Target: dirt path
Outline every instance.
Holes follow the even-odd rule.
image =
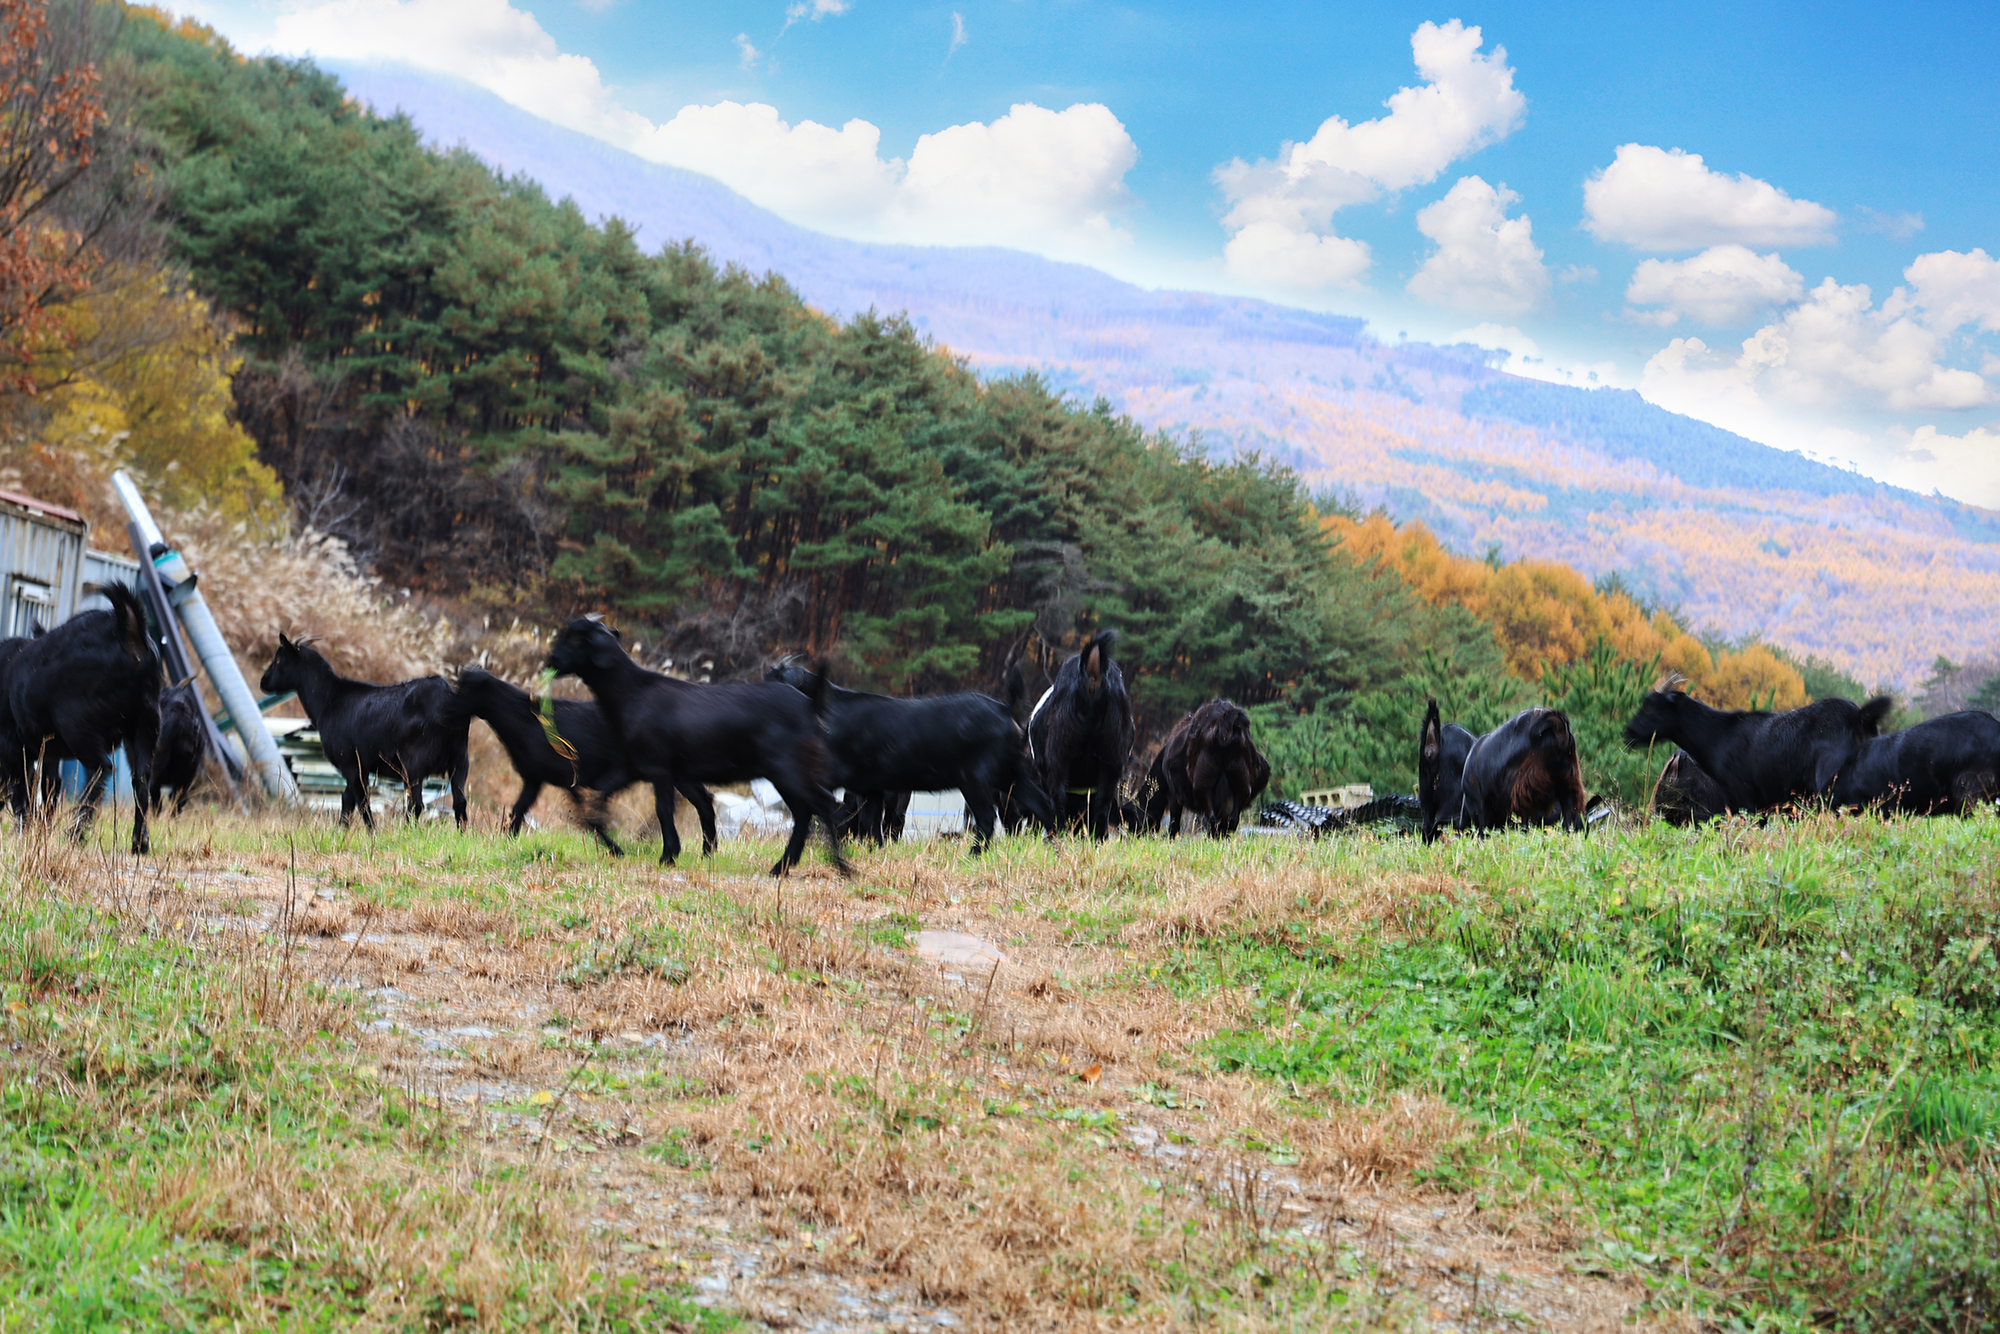
[[[1227,997],[1203,1009],[1142,988],[1125,995],[1095,985],[1133,962],[1120,943],[1076,944],[987,902],[937,900],[917,925],[974,937],[986,948],[929,961],[891,943],[909,921],[828,881],[794,880],[782,972],[705,943],[711,956],[637,970],[595,965],[610,943],[520,937],[490,915],[463,909],[374,910],[333,877],[156,867],[120,882],[124,906],[224,948],[232,940],[285,935],[301,972],[361,994],[357,1066],[410,1104],[450,1112],[495,1164],[554,1164],[566,1173],[609,1267],[686,1280],[701,1297],[777,1328],[833,1332],[977,1327],[1070,1328],[1060,1319],[998,1312],[997,1280],[953,1279],[915,1259],[924,1238],[898,1239],[895,1217],[922,1233],[923,1180],[993,1171],[956,1143],[957,1126],[900,1139],[884,1151],[927,1154],[903,1199],[849,1204],[853,1224],[829,1223],[816,1189],[740,1146],[795,1116],[823,1129],[840,1123],[838,1109],[815,1099],[828,1078],[876,1079],[892,1064],[906,1082],[1029,1123],[1111,1177],[1175,1198],[1194,1235],[1249,1237],[1311,1258],[1358,1297],[1348,1305],[1358,1327],[1590,1330],[1624,1328],[1646,1295],[1640,1285],[1591,1275],[1544,1230],[1402,1182],[1391,1167],[1439,1136],[1437,1107],[1405,1103],[1352,1125],[1282,1119],[1267,1092],[1186,1059],[1190,1046],[1227,1016]],[[777,903],[770,881],[668,875],[656,887]],[[969,1208],[998,1210],[998,1190]]]

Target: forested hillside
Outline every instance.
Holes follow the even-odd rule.
[[[73,129],[72,157],[98,144],[126,243],[118,254],[81,251],[69,284],[8,330],[9,347],[32,357],[32,383],[6,400],[8,476],[91,511],[110,466],[135,469],[199,540],[251,571],[255,542],[277,543],[300,572],[331,535],[389,587],[409,590],[460,628],[402,640],[477,651],[483,627],[608,610],[648,659],[718,677],[754,673],[781,651],[829,657],[844,680],[898,691],[998,687],[1020,665],[1032,690],[1088,629],[1115,626],[1145,734],[1155,735],[1198,700],[1219,692],[1259,708],[1285,790],[1353,780],[1407,789],[1415,721],[1428,694],[1476,726],[1539,698],[1572,710],[1589,745],[1592,782],[1637,800],[1656,762],[1620,751],[1614,729],[1659,670],[1678,670],[1723,705],[1788,704],[1860,683],[1760,644],[1699,638],[1686,616],[1556,562],[1455,557],[1426,529],[1309,498],[1297,472],[1256,452],[1224,457],[1022,373],[981,376],[895,315],[829,319],[778,277],[715,264],[692,243],[646,251],[616,217],[599,222],[465,152],[436,152],[406,118],[376,116],[310,63],[242,59],[205,29],[149,13],[61,6],[103,102]],[[1404,349],[1391,372],[1413,397],[1483,371],[1476,355]],[[258,636],[331,614],[308,581],[292,600],[254,600]],[[1373,357],[1355,330],[1304,323],[1297,338],[1345,355]],[[1531,413],[1539,400],[1494,391],[1482,411]]]
[[[1421,522],[1458,551],[1570,564],[1592,580],[1610,577],[1733,640],[1756,635],[1835,661],[1855,676],[1914,689],[1940,652],[1960,662],[2000,653],[2000,627],[1986,611],[2000,599],[2000,523],[1991,512],[1902,490],[1660,410],[1626,391],[1547,385],[1499,373],[1480,349],[1377,342],[1353,319],[1204,293],[1143,290],[1093,270],[1008,251],[864,244],[819,235],[781,221],[706,178],[648,162],[531,116],[482,91],[402,68],[345,66],[352,90],[384,111],[404,106],[434,144],[467,144],[485,160],[531,173],[554,193],[574,195],[589,216],[623,215],[651,245],[693,236],[719,257],[784,274],[810,303],[828,312],[901,311],[984,374],[1036,373],[1087,401],[1099,395],[1149,429],[1200,440],[1214,454],[1256,451],[1294,467],[1308,486]]]
[[[200,292],[235,318],[237,414],[305,519],[342,535],[385,577],[468,613],[546,619],[608,609],[655,655],[713,661],[716,675],[754,670],[775,650],[832,655],[847,678],[896,689],[994,684],[1026,652],[1030,674],[1088,625],[1116,625],[1148,719],[1165,721],[1209,693],[1306,706],[1392,680],[1425,644],[1492,637],[1469,617],[1422,603],[1394,576],[1369,569],[1325,538],[1295,476],[1255,457],[1221,463],[1106,410],[1062,399],[1031,375],[982,382],[898,319],[863,315],[840,325],[810,310],[780,278],[718,269],[690,246],[646,254],[616,220],[596,227],[525,180],[501,178],[468,154],[428,151],[407,120],[374,118],[310,65],[239,58],[206,33],[134,15],[119,39],[167,189],[172,248]]]

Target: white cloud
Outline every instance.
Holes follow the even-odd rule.
[[[1933,426],[1923,425],[1910,432],[1898,427],[1891,431],[1891,440],[1900,447],[1890,458],[1895,471],[1911,478],[1901,484],[1923,489],[1939,485],[1940,474],[1954,496],[1993,509],[2000,509],[2000,429],[1974,428],[1957,437],[1939,431]]]
[[[955,11],[951,14],[952,26],[952,32],[947,53],[947,60],[960,49],[966,45],[968,38],[967,30],[961,13]]]
[[[1884,426],[1890,415],[1965,412],[2000,400],[1981,373],[1948,364],[1952,332],[1998,312],[1980,302],[1986,257],[1942,252],[1920,258],[1905,271],[1910,284],[1876,307],[1866,286],[1844,286],[1827,278],[1798,305],[1744,341],[1736,353],[1710,347],[1697,338],[1676,338],[1646,363],[1640,388],[1646,399],[1772,445],[1850,461],[1871,476],[1922,491],[1935,489],[1969,502],[2000,508],[2000,435],[1991,425],[1948,431],[1933,423]],[[1984,374],[2000,372],[1989,358]]]
[[[1946,251],[1919,256],[1903,274],[1910,285],[1906,300],[1923,310],[1924,324],[1943,334],[1971,324],[1986,332],[2000,331],[2000,260],[1987,255],[1982,248],[1966,253]]]
[[[1644,250],[1694,250],[1721,244],[1775,247],[1825,244],[1832,240],[1836,214],[1816,202],[1794,199],[1769,183],[1743,174],[1732,176],[1709,169],[1699,154],[1629,143],[1618,148],[1613,163],[1585,182],[1585,229],[1601,240],[1616,241]]]
[[[852,119],[837,130],[808,120],[790,125],[770,105],[728,102],[683,107],[669,122],[634,133],[625,145],[643,156],[716,177],[759,204],[787,217],[818,219],[822,225],[844,228],[865,227],[894,201],[901,162],[885,162],[878,154],[880,131],[866,120]]]
[[[1896,239],[1907,239],[1924,229],[1925,221],[1921,213],[1912,212],[1900,213],[1890,213],[1879,211],[1864,205],[1857,208],[1856,213],[1860,216],[1863,229],[1886,235]]]
[[[1444,346],[1469,344],[1490,350],[1507,352],[1511,356],[1538,358],[1542,354],[1535,340],[1517,327],[1500,325],[1492,322],[1483,322],[1478,325],[1457,331],[1441,340]]]
[[[1427,303],[1476,314],[1513,315],[1533,310],[1546,300],[1552,284],[1540,250],[1533,243],[1529,217],[1506,218],[1506,209],[1520,197],[1503,185],[1495,188],[1476,175],[1460,179],[1445,196],[1417,213],[1417,229],[1439,246],[1408,284],[1409,292]]]
[[[1874,402],[1892,410],[1969,408],[1991,402],[1991,392],[1977,373],[1942,365],[1943,344],[1938,335],[1909,316],[1872,308],[1870,290],[1864,285],[1843,286],[1828,278],[1779,322],[1761,329],[1743,344],[1743,361],[1783,399],[1813,406]]]
[[[762,54],[749,40],[746,33],[739,33],[736,39],[737,46],[739,51],[739,66],[747,70],[752,69]]]
[[[1681,401],[1705,400],[1736,405],[1730,411],[1749,412],[1751,403],[1818,409],[1853,407],[1892,411],[1965,409],[1992,402],[1992,393],[1978,373],[1943,365],[1943,339],[1908,314],[1874,307],[1866,285],[1843,286],[1828,277],[1800,304],[1744,341],[1737,358],[1721,357],[1697,339],[1676,339],[1648,362],[1642,382],[1648,398],[1674,408]]]
[[[801,0],[788,6],[785,12],[786,20],[780,35],[796,23],[803,21],[818,21],[826,17],[844,15],[852,8],[851,0]]]
[[[1130,240],[1112,218],[1130,203],[1122,178],[1137,161],[1137,148],[1114,114],[1102,104],[1077,104],[1059,113],[1030,104],[1018,104],[989,125],[973,122],[919,137],[889,215],[889,229],[896,234],[966,244],[1019,244],[1023,237],[1064,239],[1091,250]]]
[[[1130,241],[1115,215],[1130,204],[1122,179],[1137,159],[1137,148],[1113,113],[1101,104],[1078,104],[1059,112],[1021,103],[991,123],[959,125],[921,137],[909,160],[881,155],[879,128],[858,118],[835,128],[811,121],[787,122],[772,105],[730,102],[688,106],[660,125],[619,105],[590,60],[563,52],[532,15],[503,0],[331,0],[277,17],[271,44],[275,49],[334,58],[399,60],[466,79],[535,114],[658,161],[712,175],[760,205],[802,224],[864,238],[935,243],[986,242],[1084,259]],[[787,12],[793,19],[814,19],[847,13],[850,0],[807,0]],[[738,53],[747,62],[759,56],[743,36]]]
[[[1643,319],[1669,326],[1683,315],[1708,326],[1739,325],[1764,309],[1800,302],[1805,292],[1802,276],[1785,264],[1776,253],[1760,256],[1746,247],[1731,244],[1712,247],[1685,261],[1646,260],[1639,264],[1627,288],[1625,299],[1634,306],[1661,306],[1667,308]]]
[[[1228,272],[1241,279],[1264,287],[1309,290],[1351,285],[1372,265],[1371,249],[1365,242],[1286,226],[1281,222],[1261,221],[1244,226],[1225,244],[1224,259]]]
[[[1504,47],[1481,53],[1482,31],[1453,20],[1444,25],[1423,22],[1410,39],[1414,59],[1424,84],[1401,89],[1385,102],[1389,114],[1355,125],[1331,116],[1306,143],[1285,143],[1276,160],[1249,164],[1237,158],[1213,173],[1231,207],[1222,222],[1231,233],[1224,260],[1232,274],[1263,285],[1306,290],[1355,281],[1367,269],[1371,257],[1365,244],[1328,234],[1336,210],[1435,179],[1455,160],[1508,136],[1525,118],[1526,99],[1514,86]]]

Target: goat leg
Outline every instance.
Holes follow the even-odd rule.
[[[997,811],[994,793],[986,784],[970,782],[961,788],[967,810],[972,820],[975,832],[971,850],[974,855],[982,854],[993,837]]]
[[[511,812],[508,827],[509,834],[518,837],[522,832],[527,815],[538,799],[543,786],[541,781],[534,779],[526,779]],[[576,791],[571,789],[572,800],[578,800]]]
[[[70,834],[73,840],[82,842],[90,825],[93,821],[107,780],[111,773],[109,757],[101,751],[94,754],[80,753],[77,757],[86,774],[86,782],[71,824]],[[45,760],[43,765],[48,768],[57,762]]]
[[[148,855],[150,850],[149,811],[139,797],[140,793],[154,790],[152,780],[152,763],[157,744],[158,718],[154,713],[149,729],[145,715],[141,716],[132,734],[125,739],[124,746],[131,775],[135,800],[131,847],[133,855]]]
[[[676,825],[677,794],[672,779],[667,777],[654,782],[656,817],[661,829],[663,843],[660,864],[669,866],[675,863],[681,850],[681,844]]]
[[[712,857],[715,853],[719,842],[716,825],[713,799],[706,787],[698,783],[687,781],[677,785],[678,790],[686,799],[697,815],[702,832],[704,857]]]

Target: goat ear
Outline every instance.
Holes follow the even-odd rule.
[[[284,632],[280,631],[278,637],[279,645],[281,649],[288,649],[296,646],[291,641]]]

